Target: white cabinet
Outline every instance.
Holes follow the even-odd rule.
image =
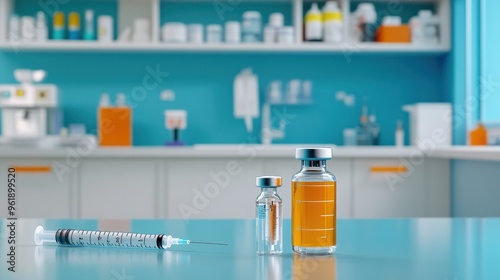
[[[166,160],[165,185],[166,190],[165,199],[165,216],[168,218],[191,219],[216,218],[253,218],[255,214],[255,200],[259,192],[255,184],[255,177],[263,175],[263,161],[259,159],[233,158],[225,159],[176,159]]]
[[[158,217],[157,185],[157,161],[153,160],[129,159],[87,159],[82,162],[79,190],[80,208],[79,217],[84,218],[130,219],[137,218],[153,218]]]
[[[408,217],[449,216],[449,190],[449,168],[446,162],[422,157],[419,161],[407,159],[354,159],[353,164],[353,216],[357,218],[385,218]]]
[[[15,165],[16,171],[15,179],[16,201],[15,209],[17,218],[71,218],[75,217],[73,209],[72,196],[73,191],[72,176],[74,170],[69,169],[62,173],[60,169],[54,169],[53,166],[57,159],[30,160],[26,159],[3,159],[0,163],[0,185],[3,186],[0,202],[0,217],[7,217],[7,180],[8,168]]]

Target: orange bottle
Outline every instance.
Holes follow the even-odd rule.
[[[478,123],[478,127],[470,132],[470,145],[475,146],[487,145],[488,144],[487,131],[483,124],[482,123]]]
[[[109,107],[109,97],[105,94],[101,99],[101,104],[98,110],[98,130],[99,146],[132,146],[132,113],[131,108],[125,105],[125,97],[121,94],[118,95],[117,107]]]

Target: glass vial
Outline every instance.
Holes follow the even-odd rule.
[[[256,178],[256,186],[261,188],[261,192],[256,201],[256,238],[257,254],[280,254],[282,251],[282,200],[277,192],[277,188],[282,186],[281,185],[282,178],[278,176],[264,176]]]
[[[301,170],[292,177],[292,243],[293,249],[296,253],[305,254],[333,254],[336,249],[336,177],[326,169],[326,160],[332,159],[332,148],[298,148],[296,151],[296,159],[301,160]]]

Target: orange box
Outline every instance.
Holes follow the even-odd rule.
[[[377,30],[376,39],[377,42],[386,43],[411,43],[411,29],[409,25],[402,25],[400,26],[382,26]]]
[[[104,107],[98,109],[98,118],[99,146],[132,146],[132,113],[130,108],[126,107]]]

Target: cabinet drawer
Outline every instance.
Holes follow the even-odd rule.
[[[355,159],[353,166],[353,177],[354,217],[365,218],[402,217],[414,217],[425,216],[426,212],[426,197],[425,174],[423,166],[414,167],[407,161],[400,159]]]
[[[72,218],[70,195],[72,190],[71,177],[77,170],[69,170],[69,172],[64,172],[55,169],[51,166],[56,160],[47,159],[39,160],[33,160],[5,159],[0,165],[0,182],[6,186],[7,178],[7,171],[9,167],[15,167],[16,171],[15,174],[16,214],[18,218]],[[0,217],[7,217],[7,212],[6,199],[0,200]],[[5,188],[5,195],[7,190]]]

